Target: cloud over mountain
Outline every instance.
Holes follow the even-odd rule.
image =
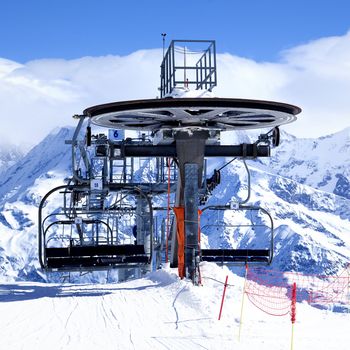
[[[155,98],[158,94],[159,78],[162,49],[138,51],[126,56],[85,57],[73,60],[53,59],[42,59],[21,64],[0,58],[0,112],[2,123],[1,136],[15,143],[27,142],[34,144],[44,137],[52,128],[74,123],[70,116],[91,105],[120,100],[147,98]],[[318,136],[337,131],[349,125],[347,100],[350,89],[350,32],[342,36],[324,38],[295,47],[282,53],[279,62],[260,62],[226,53],[218,55],[218,86],[214,91],[216,96],[275,100],[298,105],[304,109],[299,121],[286,129],[299,136]]]

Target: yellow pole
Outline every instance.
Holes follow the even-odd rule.
[[[297,287],[295,281],[293,284],[291,306],[291,319],[292,325],[291,344],[291,350],[293,350],[294,346],[294,324],[296,320],[296,306],[297,294],[296,296],[297,291]]]
[[[245,297],[246,283],[247,279],[248,265],[246,265],[245,276],[244,284],[243,288],[243,292],[241,306],[240,321],[238,337],[238,341],[240,342],[241,335],[241,331],[243,322],[243,315],[244,303]]]
[[[348,280],[347,288],[348,290],[348,313],[350,313],[350,263],[347,268]]]

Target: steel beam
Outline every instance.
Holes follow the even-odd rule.
[[[270,157],[270,147],[267,145],[245,144],[240,145],[235,145],[231,146],[225,145],[209,145],[205,146],[204,155],[206,157],[232,157],[245,158]],[[149,146],[143,145],[125,145],[121,146],[121,151],[122,157],[178,157],[175,143],[174,145],[153,145]]]
[[[195,280],[196,270],[196,260],[199,255],[198,242],[198,187],[199,167],[197,163],[192,164],[186,163],[184,167],[185,178],[184,193],[185,221],[185,259],[186,275],[193,280],[194,283],[197,284]]]

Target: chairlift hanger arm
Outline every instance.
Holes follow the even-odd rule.
[[[258,206],[248,205],[241,205],[237,208],[232,208],[228,205],[212,205],[206,207],[202,209],[202,213],[206,210],[245,210],[260,211],[265,214],[268,218],[270,222],[270,228],[271,232],[270,236],[269,247],[268,249],[250,249],[252,248],[244,249],[202,249],[202,261],[211,261],[220,263],[231,263],[236,264],[246,262],[260,264],[270,264],[273,258],[274,240],[274,227],[273,220],[271,216],[267,210],[263,208]]]

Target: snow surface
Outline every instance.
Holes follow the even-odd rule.
[[[117,284],[48,284],[28,282],[0,285],[0,338],[4,348],[13,350],[20,349],[52,350],[61,349],[148,349],[269,349],[290,349],[291,339],[291,325],[290,316],[276,317],[270,316],[257,309],[245,297],[240,342],[238,339],[242,299],[243,278],[239,277],[228,270],[211,263],[206,263],[201,266],[203,285],[197,287],[187,280],[179,280],[174,269],[165,269],[149,274],[144,278]],[[348,329],[350,314],[317,309],[305,304],[297,303],[297,320],[294,333],[294,349],[332,349],[347,350],[350,339]],[[217,320],[226,274],[230,285],[227,289],[221,320]]]

